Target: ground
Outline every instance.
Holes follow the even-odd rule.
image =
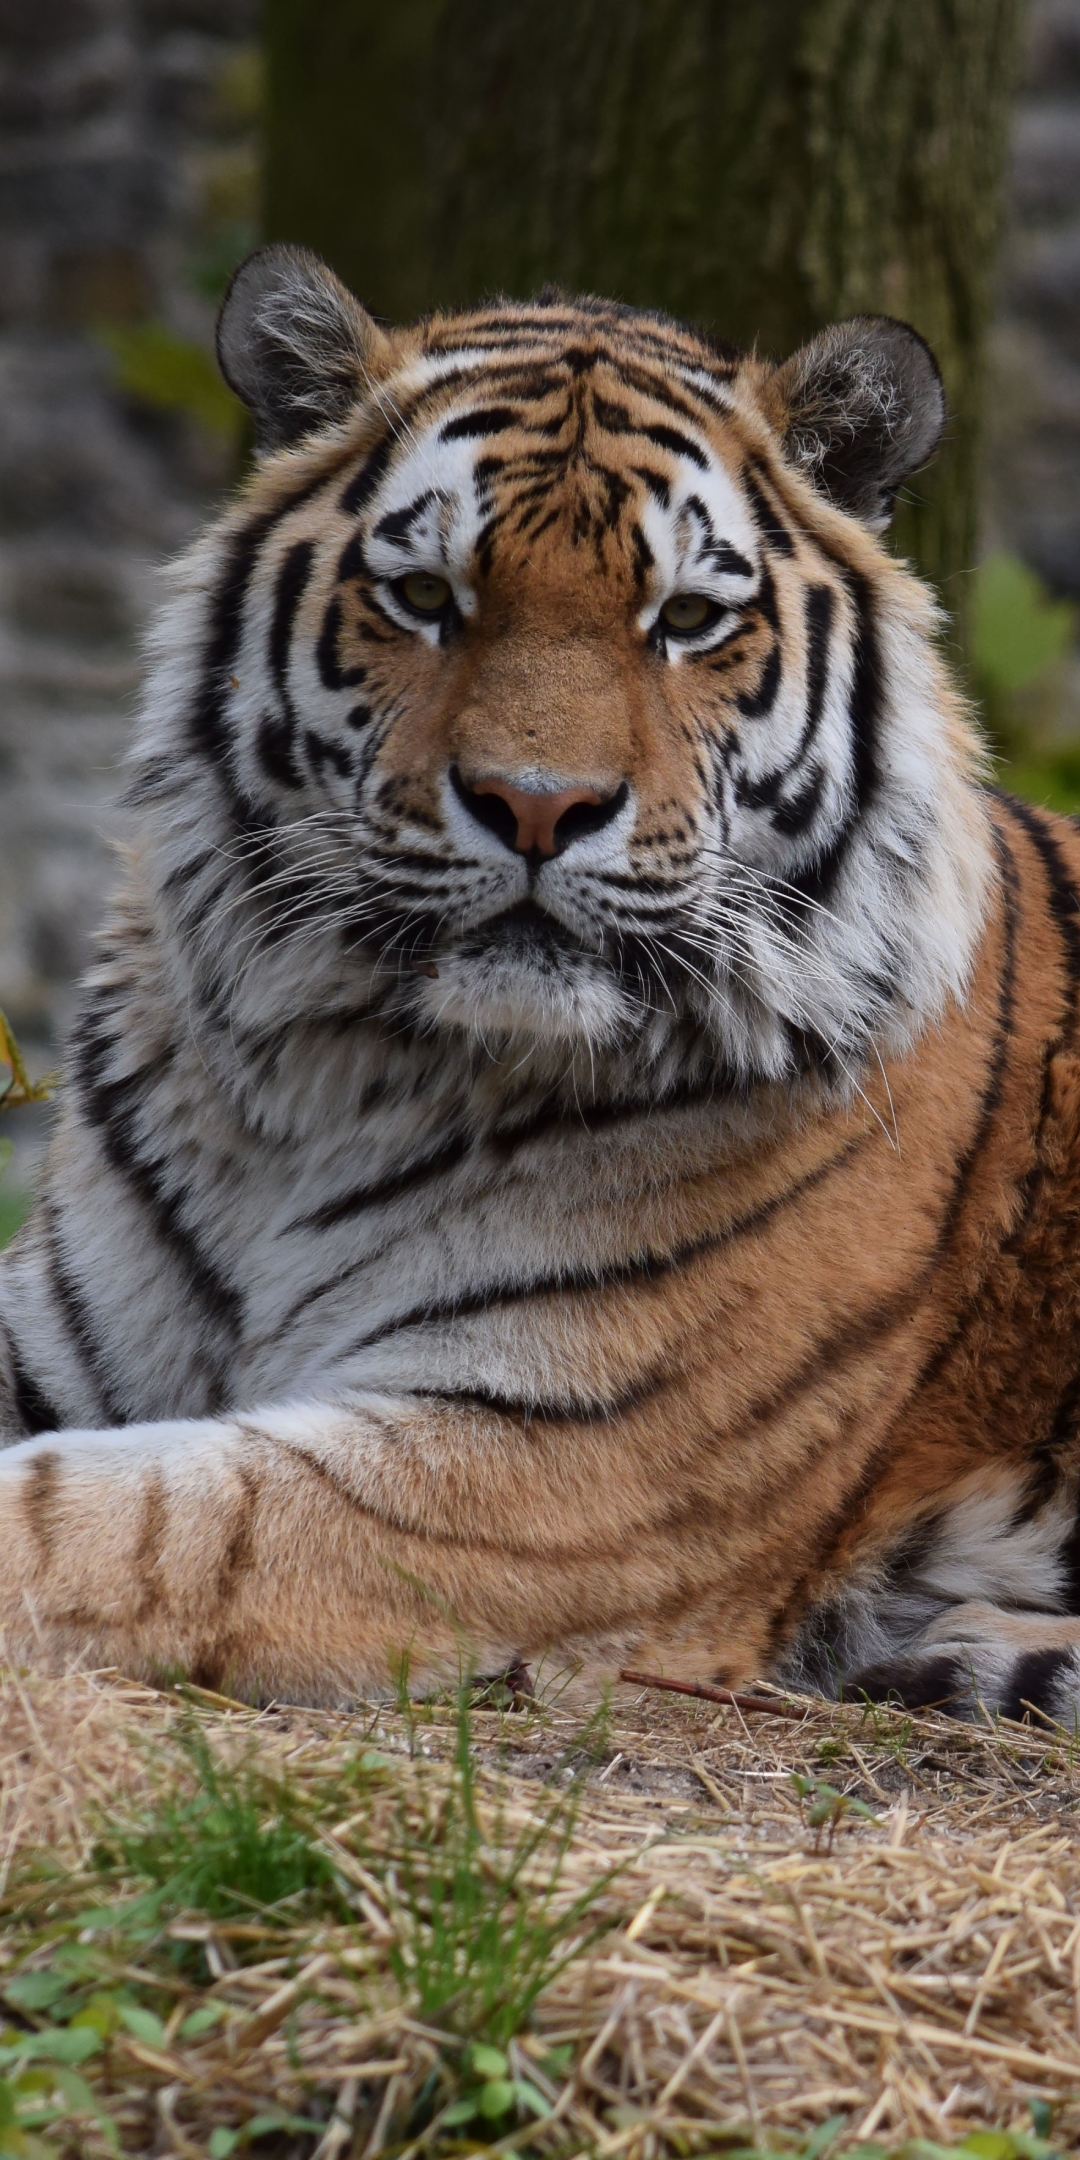
[[[476,1698],[336,1714],[247,1709],[189,1689],[136,1687],[111,1674],[43,1681],[8,1669],[0,1682],[0,1975],[7,2015],[0,2037],[0,2153],[225,2155],[234,2150],[318,2160],[474,2152],[625,2155],[632,2160],[708,2151],[929,2156],[956,2147],[994,2158],[1080,2149],[1080,1748],[1061,1730],[1000,1722],[972,1728],[892,1711],[784,1700],[785,1716],[627,1688],[590,1720],[561,1697],[544,1707]]]

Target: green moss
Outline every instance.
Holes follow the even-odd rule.
[[[973,679],[989,738],[997,755],[999,783],[1012,792],[1064,813],[1080,810],[1080,742],[1054,739],[1062,688],[1062,665],[1077,635],[1078,611],[1072,602],[1053,597],[1033,570],[1015,556],[999,553],[985,560],[976,576],[971,610]]]
[[[1064,655],[1076,631],[1076,610],[1070,601],[1052,598],[1035,572],[1017,557],[998,552],[984,561],[977,573],[972,618],[972,655],[975,671],[996,695],[1026,688]]]
[[[151,322],[134,326],[108,326],[99,333],[112,354],[117,385],[130,397],[155,409],[186,414],[213,433],[238,438],[244,419],[243,407],[226,386],[209,354],[194,341],[179,338],[163,323]]]

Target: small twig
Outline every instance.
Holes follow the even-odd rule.
[[[734,1707],[745,1712],[768,1714],[801,1721],[806,1716],[806,1709],[774,1698],[741,1693],[701,1683],[679,1681],[623,1668],[619,1675],[621,1680],[644,1687],[679,1693],[703,1700]]]

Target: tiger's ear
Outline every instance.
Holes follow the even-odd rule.
[[[371,375],[383,372],[390,353],[389,340],[331,270],[306,248],[272,244],[255,251],[236,270],[223,299],[217,323],[217,357],[224,379],[253,414],[259,449],[274,449],[290,444],[311,431],[342,421],[361,397]]]
[[[781,430],[788,455],[833,503],[880,532],[888,526],[899,484],[926,463],[939,445],[947,416],[941,376],[930,348],[912,327],[887,316],[860,316],[822,331],[775,372],[768,388],[781,405]]]

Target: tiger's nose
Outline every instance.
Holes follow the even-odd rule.
[[[577,838],[601,830],[618,814],[629,796],[627,782],[606,796],[590,786],[572,786],[551,793],[524,790],[496,776],[467,785],[455,766],[450,775],[457,798],[478,823],[494,833],[510,849],[535,859],[550,859],[558,855]]]

